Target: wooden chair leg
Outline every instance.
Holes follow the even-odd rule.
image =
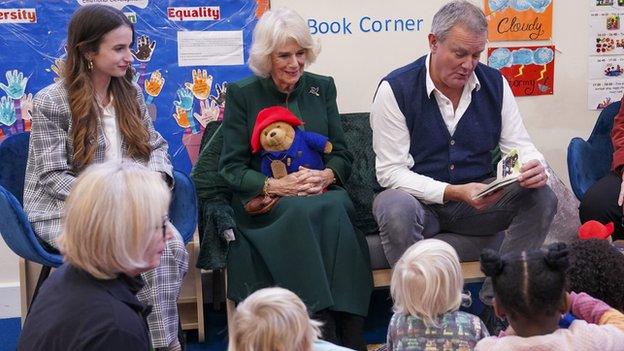
[[[233,318],[235,311],[235,304],[233,300],[227,298],[227,269],[224,269],[225,284],[226,300],[227,325],[228,329],[228,339],[229,345],[233,345],[233,335],[234,327]]]
[[[199,253],[199,238],[196,230],[191,241],[186,246],[189,253],[189,270],[184,278],[180,295],[178,302],[179,317],[181,322],[182,330],[190,330],[194,329],[198,331],[198,340],[200,343],[205,341],[205,325],[203,309],[203,293],[201,277],[201,270],[196,267],[197,258]]]
[[[51,271],[51,267],[49,266],[43,266],[39,275],[39,277],[35,288],[33,294],[28,310],[28,314],[38,294],[40,288],[43,283],[48,277]]]
[[[21,323],[23,327],[29,307],[29,300],[28,281],[27,276],[28,278],[28,272],[27,261],[20,257],[19,260],[19,270],[20,292],[20,297]]]

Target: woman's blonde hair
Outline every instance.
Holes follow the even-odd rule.
[[[393,312],[416,316],[422,319],[427,326],[438,326],[438,317],[446,313],[459,309],[462,300],[463,276],[457,253],[452,246],[445,242],[437,239],[425,239],[416,243],[406,250],[394,267],[391,283],[391,294],[394,301]]]
[[[274,287],[259,290],[250,295],[237,306],[233,321],[234,329],[229,348],[230,351],[261,351],[265,350],[278,351],[310,351],[314,342],[320,337],[320,328],[321,323],[310,319],[305,305],[297,295],[290,291],[282,288]]]
[[[65,202],[63,231],[58,240],[59,247],[65,261],[84,270],[99,279],[113,279],[120,273],[129,273],[149,268],[149,263],[143,259],[150,242],[159,239],[155,234],[162,235],[160,230],[155,231],[163,225],[163,216],[167,214],[171,194],[162,177],[156,172],[150,170],[143,166],[131,161],[109,162],[89,166],[78,178]]]
[[[317,56],[320,51],[320,46],[317,41],[312,38],[307,24],[301,16],[291,9],[285,7],[281,7],[276,9],[265,12],[256,25],[253,34],[248,63],[251,70],[257,75],[263,77],[268,77],[272,67],[271,60],[271,54],[275,52],[279,47],[285,44],[290,40],[294,40],[300,46],[306,50],[306,67],[315,61]]]
[[[122,11],[107,5],[96,4],[81,7],[72,15],[68,28],[67,43],[66,48],[67,54],[63,70],[64,84],[68,91],[68,96],[71,113],[73,147],[74,152],[71,156],[71,164],[75,172],[79,172],[91,163],[94,159],[97,147],[96,139],[98,134],[97,125],[102,113],[101,108],[97,104],[89,67],[89,63],[86,57],[87,53],[98,51],[105,35],[119,27],[126,26],[132,30],[133,40],[135,35],[134,27]],[[124,77],[112,77],[109,86],[109,92],[113,97],[113,103],[121,136],[128,146],[129,156],[141,159],[148,160],[152,150],[149,144],[149,133],[144,124],[142,112],[137,101],[138,93],[136,87],[132,82],[133,70],[129,68]]]

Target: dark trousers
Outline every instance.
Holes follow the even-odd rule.
[[[621,177],[613,172],[609,172],[608,174],[593,185],[586,191],[580,205],[579,210],[580,219],[582,223],[591,220],[595,220],[604,224],[612,221],[615,225],[615,230],[612,236],[613,240],[624,239],[624,229],[622,225],[623,209],[617,203],[622,181]]]

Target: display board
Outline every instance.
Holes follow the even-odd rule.
[[[227,82],[235,81],[251,74],[246,64],[252,32],[257,19],[268,7],[268,0],[247,1],[243,0],[208,1],[204,0],[78,0],[32,1],[3,0],[0,5],[0,80],[0,141],[8,135],[30,130],[29,112],[32,108],[32,97],[40,89],[59,79],[65,53],[67,25],[72,14],[78,7],[100,3],[121,9],[135,25],[134,64],[137,82],[143,90],[151,117],[157,130],[168,140],[174,168],[188,173],[197,157],[199,145],[205,124],[222,117]]]

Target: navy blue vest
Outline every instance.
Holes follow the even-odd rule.
[[[454,135],[450,135],[440,112],[434,95],[427,96],[425,55],[414,62],[392,72],[383,79],[390,84],[399,107],[405,117],[411,139],[410,152],[414,160],[412,171],[452,184],[461,184],[483,180],[493,175],[492,156],[491,151],[498,146],[501,130],[501,111],[503,96],[502,76],[499,71],[479,63],[475,71],[481,86],[479,90],[473,89],[471,103],[457,125]]]

